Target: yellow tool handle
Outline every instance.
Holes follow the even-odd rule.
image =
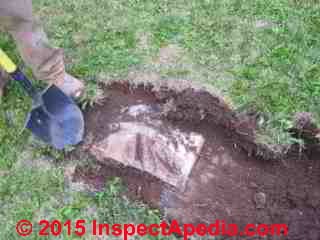
[[[0,51],[0,65],[6,72],[11,73],[15,72],[17,69],[17,67],[13,62],[1,48]]]

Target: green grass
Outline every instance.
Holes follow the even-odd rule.
[[[24,167],[16,168],[18,169],[13,168],[8,175],[0,177],[0,205],[1,203],[0,217],[1,221],[0,226],[0,235],[5,239],[19,239],[15,235],[15,224],[20,220],[25,219],[32,220],[38,210],[41,208],[42,204],[50,200],[50,198],[58,193],[63,191],[63,176],[59,170],[51,171],[40,171],[36,169],[30,169]]]
[[[10,168],[15,161],[19,152],[21,152],[23,145],[27,138],[28,134],[24,131],[24,127],[25,121],[30,105],[30,100],[23,92],[15,83],[11,82],[8,87],[8,93],[5,98],[1,99],[0,106],[0,139],[1,143],[0,150],[0,170]],[[7,36],[0,38],[0,48],[5,50],[10,57],[17,63],[21,63],[20,59],[16,50],[15,50],[13,41]]]
[[[162,222],[158,210],[152,210],[140,203],[133,202],[122,196],[123,191],[125,190],[119,179],[115,179],[107,184],[105,190],[95,195],[89,195],[82,193],[64,192],[63,176],[60,169],[45,171],[39,171],[32,169],[19,168],[14,170],[7,176],[0,180],[0,202],[1,206],[0,217],[4,220],[0,224],[0,235],[5,239],[13,240],[20,239],[15,233],[15,226],[18,221],[22,219],[26,219],[33,223],[33,228],[34,232],[39,232],[41,228],[39,221],[43,219],[50,221],[57,220],[63,223],[68,220],[75,221],[80,219],[86,221],[86,225],[87,233],[83,236],[90,237],[91,232],[90,223],[95,220],[99,223],[117,224],[132,223],[144,223],[149,224]],[[62,239],[80,239],[75,235],[69,236],[65,228],[63,228]],[[29,239],[38,239],[37,234],[32,234]],[[56,239],[54,236],[43,238],[39,239]],[[157,240],[163,238],[153,238]]]
[[[291,127],[294,114],[301,111],[312,112],[318,124],[320,120],[320,69],[320,4],[316,1],[272,0],[223,0],[219,1],[207,0],[174,1],[136,0],[69,0],[55,1],[33,0],[35,14],[41,18],[52,44],[64,48],[68,71],[78,77],[86,80],[88,89],[82,101],[84,107],[93,103],[102,97],[96,83],[117,76],[125,76],[132,69],[142,67],[152,71],[156,71],[163,77],[194,79],[217,89],[230,99],[234,108],[240,110],[253,109],[264,113],[265,119],[259,130],[262,142],[272,144],[286,144],[294,141],[285,130]],[[0,228],[0,236],[9,236],[14,222],[22,217],[32,217],[35,212],[50,203],[50,195],[59,202],[51,207],[54,216],[63,218],[70,217],[74,219],[80,217],[85,206],[93,204],[99,208],[99,218],[112,222],[117,220],[130,221],[137,218],[146,221],[158,221],[158,214],[150,214],[146,208],[113,196],[110,187],[97,200],[77,195],[72,203],[64,203],[59,197],[64,194],[61,172],[57,169],[45,175],[38,169],[24,171],[15,168],[15,163],[26,145],[30,145],[29,134],[23,128],[26,115],[30,106],[30,101],[16,83],[10,83],[8,94],[2,99],[0,107],[0,171],[10,171],[9,176],[0,178],[0,203],[7,208],[6,212],[1,212],[1,219],[8,219],[8,224]],[[178,45],[184,52],[181,64],[155,68],[151,60],[157,58],[160,49],[170,44]],[[12,40],[8,36],[0,35],[0,47],[7,51],[12,58],[21,65],[22,62]],[[63,162],[64,153],[59,153],[49,148],[37,146],[34,151],[34,156],[50,155]],[[143,35],[148,36],[145,45],[142,49],[140,41]],[[257,27],[258,23],[264,23],[267,27]],[[33,196],[30,201],[26,196]]]
[[[232,100],[235,108],[252,108],[265,113],[268,117],[261,129],[261,133],[266,134],[269,143],[286,143],[290,139],[284,131],[292,125],[293,114],[302,111],[312,112],[319,124],[320,114],[318,106],[320,92],[319,75],[319,57],[320,46],[319,13],[320,5],[311,1],[300,2],[283,0],[253,1],[232,0],[212,1],[208,0],[192,1],[145,1],[141,0],[121,1],[64,1],[53,3],[37,0],[34,4],[37,12],[43,19],[52,42],[64,48],[67,56],[74,61],[68,65],[71,72],[80,77],[113,75],[126,72],[135,65],[148,65],[143,56],[150,54],[156,55],[160,47],[174,43],[186,50],[186,54],[196,66],[202,69],[202,73],[199,72],[199,80],[204,71],[206,84],[212,85]],[[149,33],[152,37],[148,43],[148,50],[140,52],[138,46],[139,33]],[[186,76],[188,72],[173,68],[168,71],[168,76]],[[259,28],[255,25],[261,20],[273,26]]]

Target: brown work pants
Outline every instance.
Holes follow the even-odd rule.
[[[16,43],[22,58],[28,66],[32,69],[33,73],[37,79],[47,81],[50,83],[59,83],[63,82],[65,72],[62,49],[51,47],[45,34],[38,21],[35,20],[32,13],[32,0],[0,0],[0,29],[11,34]]]

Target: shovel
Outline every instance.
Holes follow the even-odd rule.
[[[19,82],[28,94],[32,98],[33,102],[31,111],[28,115],[26,122],[26,126],[36,137],[55,148],[60,150],[68,146],[79,144],[83,140],[84,130],[84,122],[83,115],[81,111],[74,101],[55,85],[52,85],[44,91],[38,91],[29,80],[0,48],[0,66],[3,67],[6,72],[8,72],[13,79]]]

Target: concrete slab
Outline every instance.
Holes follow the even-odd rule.
[[[133,121],[131,122],[120,122],[118,130],[108,136],[102,141],[92,146],[91,153],[96,156],[99,161],[107,161],[108,158],[118,161],[127,166],[133,167],[149,173],[157,177],[163,181],[171,185],[180,189],[184,189],[190,173],[200,153],[205,140],[203,136],[195,132],[187,133],[166,125],[166,131],[161,131],[159,127],[159,120],[155,126],[143,122]]]

